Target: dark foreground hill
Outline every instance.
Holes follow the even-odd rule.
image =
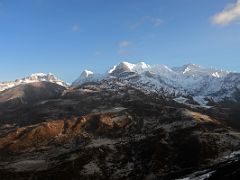
[[[238,112],[240,111],[238,104],[217,104],[206,107],[179,103],[164,94],[147,93],[130,85],[123,85],[115,79],[110,83],[106,81],[94,83],[86,83],[77,87],[67,89],[55,84],[44,82],[17,86],[0,93],[0,179],[122,179],[177,179],[187,177],[201,179],[236,179],[240,175],[238,151],[240,147],[240,132],[236,125],[239,120]]]

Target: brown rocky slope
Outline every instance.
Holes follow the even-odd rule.
[[[228,123],[228,114],[231,110],[224,110],[220,107],[214,107],[207,109],[196,106],[189,106],[177,103],[170,98],[160,94],[147,94],[131,86],[121,86],[117,81],[110,84],[106,82],[90,83],[63,91],[52,98],[37,99],[33,102],[27,102],[23,105],[11,106],[1,111],[0,122],[0,175],[1,179],[173,179],[182,177],[190,173],[215,164],[225,160],[228,155],[239,149],[240,141],[240,132]],[[51,86],[51,92],[56,88]]]

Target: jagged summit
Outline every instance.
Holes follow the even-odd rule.
[[[202,69],[204,69],[200,66],[195,64],[188,64],[184,65],[180,67],[176,67],[172,68],[173,70],[180,73],[185,74],[189,72],[198,71]]]
[[[228,74],[229,74],[227,71],[219,70],[211,68],[205,68],[201,66],[194,64],[187,64],[180,67],[177,67],[171,68],[167,66],[158,64],[153,66],[149,65],[144,62],[140,62],[135,64],[124,61],[114,66],[113,66],[105,73],[100,76],[105,78],[108,76],[118,76],[123,73],[130,72],[138,74],[142,74],[146,72],[155,74],[159,76],[166,77],[186,77],[184,78],[191,76],[197,78],[195,77],[200,77],[209,76],[215,78],[219,78],[224,77]],[[99,80],[100,75],[95,75],[92,71],[84,70],[78,79],[78,80],[82,80],[78,82],[85,82],[85,79],[93,80],[97,78]],[[75,84],[77,83],[77,79],[74,83]]]
[[[229,73],[226,71],[220,70],[212,68],[207,68],[194,64],[187,64],[180,67],[171,68],[176,72],[182,74],[193,76],[211,76],[217,78],[223,77],[227,75]]]
[[[165,94],[173,95],[178,97],[191,95],[198,103],[203,105],[207,103],[206,98],[216,101],[224,100],[226,98],[232,98],[236,90],[239,86],[240,73],[231,74],[227,71],[219,70],[212,68],[207,68],[194,64],[187,64],[180,67],[169,68],[168,66],[162,65],[149,65],[144,62],[140,62],[135,64],[124,61],[114,66],[105,73],[103,74],[98,74],[90,73],[87,71],[83,72],[79,78],[72,84],[75,86],[80,85],[87,82],[99,82],[104,79],[110,82],[117,78],[127,84],[131,84],[141,89],[143,89],[149,92],[157,92],[161,91]]]
[[[57,78],[54,74],[50,73],[47,74],[43,73],[34,73],[27,77],[20,79],[14,80],[16,81],[6,82],[0,82],[0,91],[1,91],[14,87],[18,85],[31,83],[38,82],[42,82],[42,81],[54,83],[62,86],[67,87],[68,85],[68,84],[61,80]]]
[[[50,82],[59,81],[59,80],[56,76],[51,73],[46,74],[44,73],[35,73],[33,74],[32,74],[29,76],[22,79],[24,82],[24,80],[37,81],[48,81]]]
[[[163,65],[159,65],[159,64],[151,66],[147,64],[144,62],[140,62],[135,64],[124,61],[124,62],[119,63],[118,65],[114,65],[111,69],[106,72],[109,74],[118,74],[124,72],[134,72],[140,74],[144,73],[145,72],[149,72],[160,75],[166,74],[173,75],[199,76],[210,76],[218,78],[221,77],[225,76],[229,73],[227,71],[219,70],[211,68],[206,68],[199,65],[193,64],[187,64],[180,67],[177,67],[171,68],[167,66]]]
[[[92,76],[94,73],[93,72],[88,70],[84,70],[81,75],[82,78],[86,78]]]
[[[96,74],[95,75],[92,71],[88,70],[84,70],[81,74],[72,84],[74,86],[76,86],[87,82],[96,81],[100,80],[102,75]]]
[[[145,63],[146,62],[142,62],[135,64],[133,64],[125,61],[118,64],[119,65],[114,65],[108,72],[109,74],[113,74],[125,72],[132,72],[141,73],[145,71],[149,71],[148,70],[151,66]]]

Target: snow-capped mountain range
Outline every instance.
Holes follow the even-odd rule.
[[[206,68],[193,64],[189,64],[179,67],[170,68],[166,66],[162,65],[155,65],[151,66],[143,62],[132,64],[127,62],[123,62],[114,66],[105,73],[103,74],[95,74],[89,70],[85,70],[77,80],[73,82],[73,86],[80,85],[87,82],[99,82],[103,80],[111,81],[116,79],[126,84],[130,84],[141,89],[145,90],[147,92],[163,93],[167,96],[175,97],[177,98],[190,96],[197,102],[201,105],[206,105],[209,101],[213,101],[217,102],[225,100],[232,100],[234,101],[239,100],[239,97],[235,97],[238,92],[240,92],[240,73],[234,73],[226,71],[214,69],[215,68]]]
[[[63,81],[59,79],[54,75],[51,73],[46,74],[42,73],[36,73],[27,77],[10,82],[0,82],[0,91],[3,91],[10,88],[23,84],[25,84],[37,82],[42,82],[42,81],[55,83],[59,85],[67,87],[69,85]]]
[[[189,64],[179,67],[170,68],[163,65],[155,65],[151,66],[143,62],[135,64],[127,62],[122,62],[114,66],[102,74],[97,74],[85,69],[81,74],[80,77],[73,82],[71,86],[75,87],[88,82],[100,82],[103,80],[111,83],[111,81],[119,81],[123,85],[130,85],[149,93],[161,93],[165,96],[175,98],[179,102],[186,102],[190,96],[193,100],[201,105],[205,105],[210,101],[217,102],[227,100],[236,101],[240,101],[240,73],[236,73],[210,68],[206,68],[193,64]],[[12,82],[4,82],[0,83],[0,91],[2,91],[18,85],[29,83],[45,81],[55,83],[68,88],[69,85],[52,74],[37,73],[31,75],[28,77]]]

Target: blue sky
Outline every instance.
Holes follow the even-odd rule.
[[[171,67],[191,63],[199,64],[203,66],[211,66],[222,69],[240,71],[240,1],[234,0],[152,0],[0,0],[0,81],[13,80],[37,72],[51,72],[70,83],[77,78],[84,69],[88,69],[101,73],[113,65],[122,61],[128,61],[133,63],[144,61],[149,64],[163,64]]]

